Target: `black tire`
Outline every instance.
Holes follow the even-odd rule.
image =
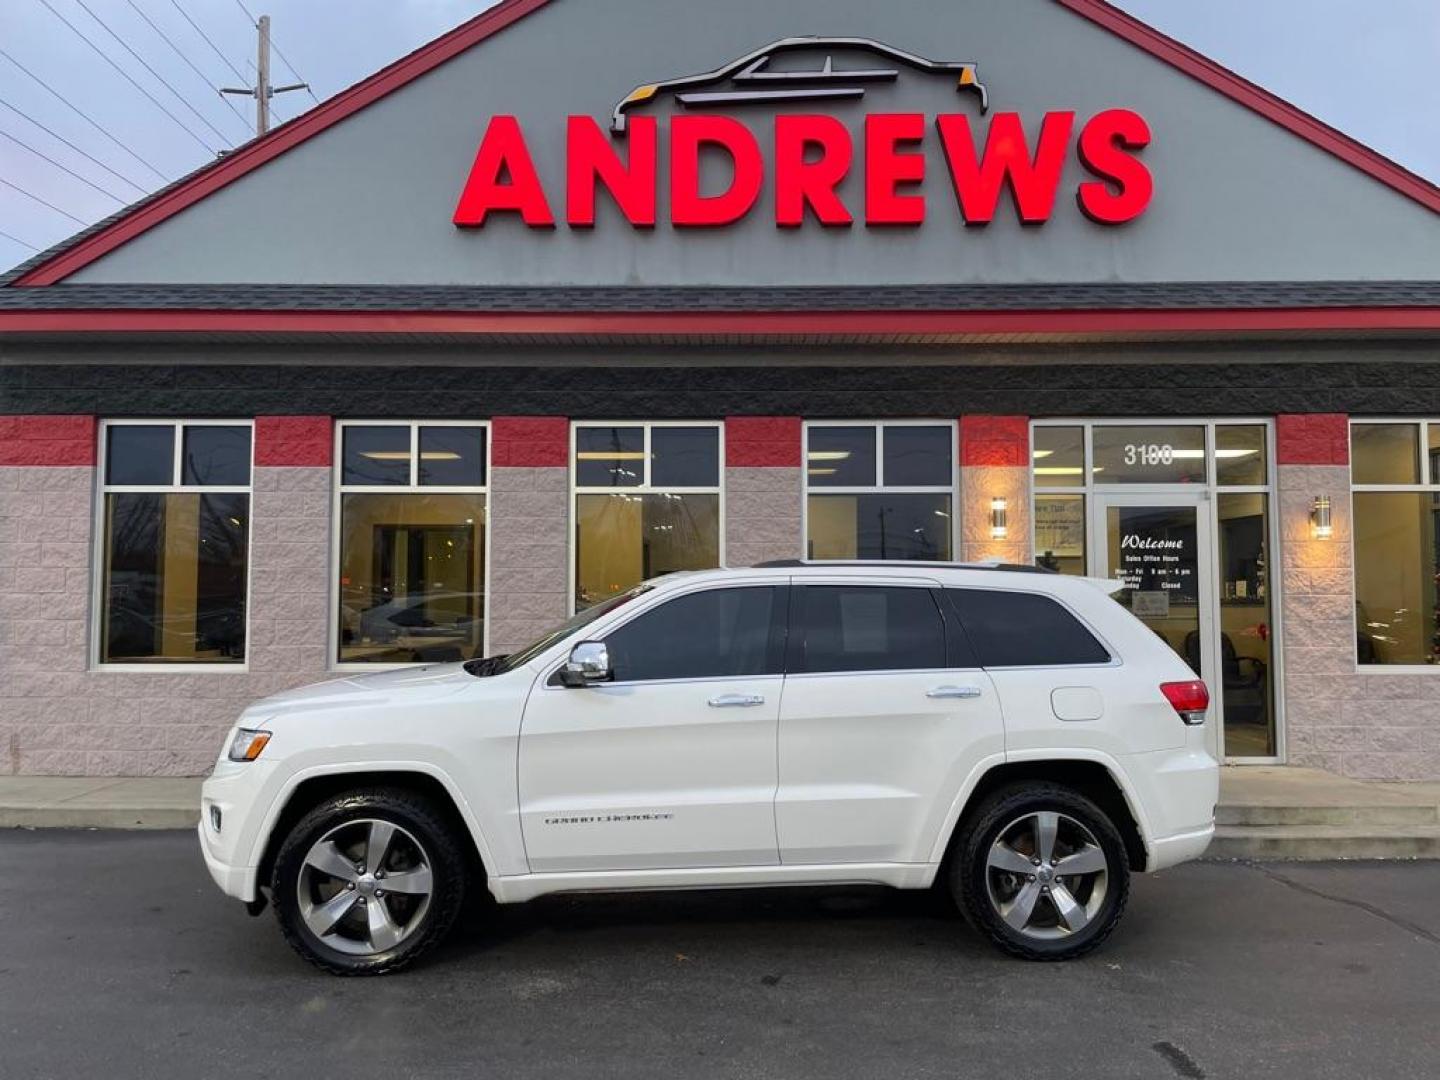
[[[308,812],[287,835],[275,860],[271,883],[273,907],[285,940],[304,958],[320,969],[339,975],[380,975],[407,966],[441,942],[451,930],[462,907],[466,891],[467,863],[461,837],[434,802],[416,793],[395,787],[349,791],[328,799]],[[429,901],[414,914],[404,937],[397,944],[382,951],[358,954],[334,947],[308,926],[301,904],[301,872],[312,846],[339,827],[368,820],[396,825],[416,841],[431,873]],[[382,902],[371,896],[369,903]],[[395,894],[387,903],[395,904]]]
[[[1125,845],[1116,827],[1098,806],[1072,789],[1054,783],[1030,782],[1004,787],[987,797],[968,818],[958,839],[949,877],[950,891],[968,921],[1002,950],[1014,956],[1033,961],[1057,961],[1077,958],[1094,950],[1110,935],[1124,913],[1129,891],[1129,867]],[[1007,887],[1025,888],[1025,883],[996,870],[993,884],[989,858],[995,844],[1028,815],[1052,811],[1071,819],[1090,833],[1106,859],[1104,886],[1086,923],[1079,931],[1064,927],[1057,908],[1047,894],[1035,903],[1035,918],[1043,924],[1050,917],[1055,925],[1026,926],[1029,933],[1016,929],[1002,917],[996,896]],[[1094,897],[1100,879],[1067,878],[1068,882],[1087,897]]]

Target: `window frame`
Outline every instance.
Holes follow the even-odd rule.
[[[718,531],[717,550],[719,567],[726,567],[726,510],[725,483],[726,461],[725,424],[720,420],[641,421],[634,420],[572,419],[569,431],[567,480],[568,484],[567,617],[577,612],[576,598],[579,516],[577,510],[579,496],[590,494],[714,494],[718,497],[717,525]],[[717,434],[717,473],[715,486],[655,486],[651,484],[652,431],[656,429],[678,429],[682,428],[713,428]],[[641,428],[643,432],[643,472],[640,484],[621,487],[577,484],[578,462],[578,431],[582,428],[612,428]]]
[[[1409,417],[1390,417],[1351,416],[1347,424],[1347,470],[1351,471],[1349,509],[1351,517],[1351,573],[1352,595],[1358,593],[1357,576],[1358,562],[1354,529],[1354,496],[1359,493],[1424,494],[1440,497],[1440,470],[1431,470],[1429,443],[1429,432],[1432,425],[1440,429],[1440,419]],[[1417,429],[1420,483],[1383,484],[1371,483],[1356,483],[1353,478],[1353,427],[1382,424],[1408,425]],[[1363,664],[1354,656],[1355,671],[1360,674],[1440,674],[1440,664]],[[1358,603],[1351,605],[1352,644],[1358,640],[1359,620]]]
[[[948,494],[950,498],[950,558],[946,560],[887,560],[905,565],[924,566],[956,561],[961,547],[961,506],[959,486],[960,470],[958,437],[959,421],[954,419],[932,418],[907,418],[889,420],[841,419],[805,420],[802,424],[801,466],[802,478],[801,503],[801,556],[808,559],[809,548],[809,503],[811,495],[916,494]],[[885,427],[944,427],[950,430],[950,485],[884,485],[884,431]],[[841,428],[867,427],[875,430],[875,483],[869,486],[853,485],[812,487],[808,472],[809,434],[813,428]],[[844,560],[821,559],[813,561],[820,565]]]
[[[441,420],[347,419],[334,422],[333,435],[328,603],[327,610],[327,671],[338,672],[405,670],[425,666],[426,661],[394,662],[343,661],[339,657],[339,626],[342,504],[344,494],[485,494],[484,524],[481,534],[484,547],[482,618],[484,627],[481,656],[490,655],[491,627],[490,610],[492,562],[491,528],[493,513],[489,497],[492,472],[492,425],[490,420],[448,419]],[[419,485],[419,431],[421,427],[478,427],[485,429],[484,485]],[[410,429],[410,482],[406,484],[344,484],[343,436],[346,429],[352,427],[393,427]]]
[[[101,418],[98,426],[91,566],[91,617],[88,635],[88,670],[96,672],[218,673],[222,672],[249,673],[251,643],[254,521],[255,433],[254,419]],[[245,494],[250,498],[247,520],[244,614],[245,659],[239,663],[219,663],[211,661],[142,663],[131,661],[106,662],[101,654],[105,609],[105,524],[107,495],[116,493],[161,494],[190,494],[188,493]],[[184,432],[187,427],[244,427],[250,430],[249,483],[242,485],[182,484]],[[106,482],[108,463],[108,433],[111,428],[127,426],[167,426],[172,428],[172,473],[169,485],[111,485]]]

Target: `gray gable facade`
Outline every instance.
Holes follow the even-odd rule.
[[[512,286],[819,286],[1440,280],[1440,215],[1052,0],[873,3],[868,0],[731,0],[724,5],[688,0],[553,0],[502,31],[124,244],[67,279],[72,284],[220,284]],[[966,228],[961,219],[933,122],[925,137],[927,221],[916,227],[776,228],[771,169],[753,212],[736,224],[709,230],[673,228],[666,217],[665,120],[676,108],[668,98],[644,110],[660,118],[659,226],[636,230],[602,194],[595,229],[576,230],[563,225],[566,116],[580,113],[606,125],[612,106],[638,84],[709,70],[778,38],[808,34],[870,38],[935,60],[973,60],[989,93],[990,114],[1019,112],[1032,145],[1047,111],[1074,110],[1078,126],[1105,108],[1129,108],[1146,118],[1153,140],[1139,155],[1155,179],[1154,198],[1143,217],[1120,226],[1099,226],[1078,212],[1073,191],[1090,176],[1071,148],[1052,219],[1040,226],[1021,226],[1007,196],[993,224]],[[529,229],[512,214],[493,215],[483,229],[456,229],[451,216],[486,124],[492,115],[515,115],[561,225],[553,229]],[[870,85],[861,101],[809,102],[783,111],[833,113],[851,129],[857,156],[838,192],[858,218],[864,194],[863,117],[878,112],[965,113],[980,136],[986,125],[970,95],[957,95],[952,81],[904,69],[895,82]],[[729,109],[753,129],[770,163],[774,106]],[[723,183],[723,171],[710,170],[706,185]]]

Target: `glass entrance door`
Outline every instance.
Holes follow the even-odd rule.
[[[1131,493],[1102,495],[1095,500],[1096,519],[1090,532],[1098,549],[1091,562],[1102,576],[1121,579],[1125,586],[1116,598],[1161,638],[1211,688],[1212,706],[1206,732],[1212,754],[1221,756],[1220,733],[1213,719],[1219,713],[1215,650],[1216,586],[1210,509],[1202,492],[1172,495]]]

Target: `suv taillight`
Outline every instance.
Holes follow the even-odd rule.
[[[1203,725],[1209,702],[1208,689],[1203,681],[1199,680],[1164,683],[1160,687],[1161,692],[1187,725]]]

